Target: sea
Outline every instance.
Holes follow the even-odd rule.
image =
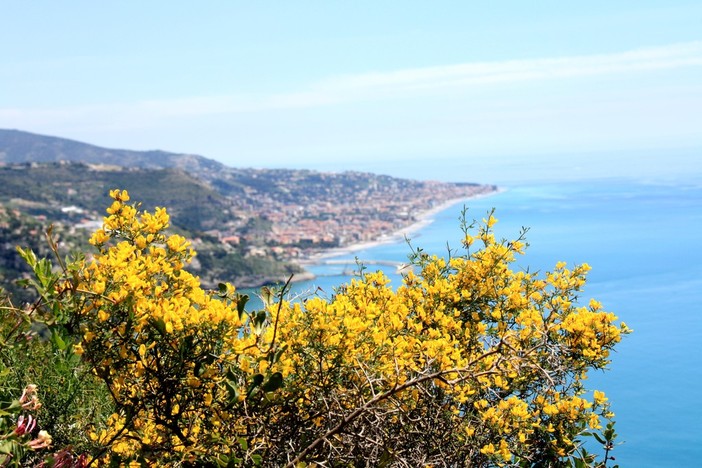
[[[592,267],[581,303],[594,297],[635,331],[617,346],[609,370],[591,373],[587,388],[605,391],[616,414],[617,445],[612,455],[621,467],[681,467],[702,466],[702,177],[689,177],[682,181],[616,179],[508,184],[496,195],[460,202],[435,215],[429,225],[412,234],[410,245],[440,255],[460,248],[461,231],[459,218],[466,207],[468,219],[483,219],[491,209],[495,209],[497,237],[515,239],[523,228],[527,228],[528,253],[518,259],[516,267],[543,272],[552,269],[556,262],[565,261],[570,266],[586,262]],[[307,268],[318,276],[314,280],[295,284],[292,293],[296,298],[316,294],[329,298],[339,286],[349,281],[358,272],[358,262],[370,270],[383,269],[396,285],[401,281],[394,264],[406,261],[411,248],[404,240],[335,257],[332,264],[313,265]]]

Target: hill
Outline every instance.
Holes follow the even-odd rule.
[[[151,151],[139,151],[116,149],[108,149],[73,140],[51,136],[40,135],[24,131],[7,129],[0,129],[0,162],[10,163],[51,162],[69,161],[100,165],[114,165],[122,167],[154,169],[165,168],[176,168],[190,172],[220,171],[224,166],[216,161],[195,155],[171,153],[157,150]]]
[[[10,229],[1,233],[0,245],[27,244],[38,246],[38,242],[17,238],[17,232],[39,232],[51,223],[62,225],[61,233],[71,240],[64,244],[77,246],[84,241],[90,228],[98,225],[106,207],[110,188],[126,189],[149,210],[159,206],[167,207],[172,216],[172,227],[194,241],[199,254],[193,267],[207,286],[225,280],[232,281],[238,286],[254,286],[283,280],[292,273],[303,272],[296,262],[319,250],[372,240],[411,224],[421,213],[449,200],[491,191],[496,187],[468,183],[456,184],[409,180],[358,172],[326,173],[306,170],[231,168],[201,156],[153,151],[112,150],[75,141],[12,130],[0,130],[0,206],[11,219],[3,221],[9,226],[23,225],[26,229]],[[3,251],[7,258],[0,268],[10,279],[17,260]]]
[[[241,287],[284,281],[291,273],[302,274],[301,268],[269,255],[253,258],[247,254],[248,245],[233,246],[206,232],[214,227],[229,225],[237,220],[230,212],[231,201],[211,189],[203,182],[175,169],[117,169],[105,170],[81,163],[60,162],[56,163],[27,163],[0,166],[0,286],[19,298],[30,300],[15,284],[15,280],[28,275],[29,271],[15,250],[16,245],[29,247],[42,256],[50,256],[44,233],[51,225],[64,255],[79,251],[90,251],[86,239],[99,224],[105,208],[111,204],[108,195],[110,188],[125,188],[139,198],[143,208],[151,211],[158,206],[169,207],[172,229],[193,240],[199,253],[190,269],[200,276],[204,286],[212,288],[220,281],[231,281]]]

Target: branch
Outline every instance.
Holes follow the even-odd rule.
[[[475,359],[464,367],[438,371],[416,377],[400,385],[395,384],[392,388],[376,396],[352,412],[341,420],[338,424],[316,439],[309,445],[294,459],[285,466],[287,468],[294,468],[300,462],[319,445],[333,436],[341,432],[343,428],[363,414],[376,404],[390,397],[407,389],[427,381],[442,377],[447,374],[464,372],[468,370],[478,362],[488,357],[501,351],[500,346],[486,353]],[[491,373],[494,365],[486,371],[470,375],[474,378]],[[467,380],[468,376],[460,379],[453,380],[452,383]]]
[[[277,310],[275,319],[274,324],[273,336],[267,352],[264,354],[267,354],[271,352],[274,346],[277,332],[279,315],[282,307],[283,301],[283,297],[291,282],[294,276],[291,274],[284,285],[280,292],[279,297]]]

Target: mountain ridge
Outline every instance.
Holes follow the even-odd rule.
[[[199,155],[169,152],[161,150],[150,150],[144,151],[107,148],[71,139],[61,137],[44,135],[15,129],[0,129],[0,162],[10,163],[71,161],[98,164],[115,164],[124,167],[140,167],[149,169],[173,167],[188,171],[205,169],[215,171],[227,166],[214,160]],[[106,158],[113,159],[106,162]]]

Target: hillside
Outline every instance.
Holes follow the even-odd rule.
[[[411,224],[423,212],[449,200],[492,191],[496,187],[473,184],[452,184],[410,180],[357,172],[327,173],[305,170],[232,168],[200,156],[154,151],[111,150],[75,141],[12,130],[0,130],[0,208],[14,216],[11,225],[33,222],[45,229],[50,223],[63,225],[62,234],[71,238],[67,245],[79,245],[104,214],[104,208],[109,205],[108,192],[114,188],[127,189],[148,211],[157,206],[167,206],[172,217],[172,227],[194,241],[199,254],[193,267],[208,286],[227,279],[239,286],[252,286],[284,280],[291,273],[302,272],[295,262],[319,250],[372,240]],[[14,243],[37,245],[14,235],[20,232],[37,232],[36,226],[31,229],[10,229],[3,232],[0,245],[8,246]],[[5,251],[6,262],[0,268],[11,278],[16,259]]]
[[[157,206],[168,206],[176,225],[198,231],[210,229],[228,217],[228,201],[203,182],[177,169],[122,169],[104,170],[88,164],[63,162],[59,163],[33,163],[0,166],[0,200],[23,199],[43,206],[44,211],[74,205],[90,212],[101,212],[109,201],[107,196],[110,188],[123,188],[135,193],[143,203],[143,207],[150,210]]]

